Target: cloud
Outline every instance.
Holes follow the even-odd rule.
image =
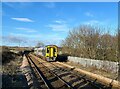
[[[26,45],[33,45],[33,46],[37,44],[37,42],[34,41],[40,41],[46,44],[47,46],[48,44],[56,44],[56,45],[59,45],[60,42],[61,42],[61,40],[63,40],[65,38],[58,34],[54,34],[54,33],[52,33],[48,35],[48,34],[32,34],[30,35],[30,34],[21,34],[21,33],[10,33],[10,36],[7,37],[7,38],[9,41],[6,42],[10,42],[11,41],[10,39],[11,39],[11,37],[10,36],[12,36],[15,37],[15,40],[17,37],[18,41],[16,43],[19,42],[19,39],[18,38],[20,38],[20,39],[23,38],[23,40],[21,40],[23,42],[27,41],[27,44]],[[12,40],[14,40],[14,38],[12,38]],[[10,39],[8,39],[10,37]],[[11,43],[8,43],[11,44]]]
[[[2,36],[2,45],[13,46],[25,46],[23,47],[27,46],[26,47],[30,46],[34,46],[38,43],[36,43],[34,38],[34,41],[33,39],[29,39],[26,35],[25,37],[25,34],[19,34],[11,33],[10,35],[6,36]]]
[[[24,43],[28,40],[24,37],[21,37],[13,35],[10,35],[6,36],[2,36],[2,40],[3,44],[7,44],[6,43],[10,45],[10,44],[23,43]]]
[[[56,31],[67,32],[69,29],[67,22],[63,20],[55,20],[55,22],[54,20],[52,24],[45,25],[53,31]]]
[[[67,23],[63,20],[57,20],[53,22],[60,24]]]
[[[40,33],[42,32],[38,33],[31,33],[33,34],[25,33],[26,34],[22,33],[10,33],[7,35],[2,37],[3,43],[5,45],[10,45],[19,46],[19,44],[22,46],[34,46],[38,43],[34,41],[40,41],[46,44],[46,45],[53,44],[59,45],[61,41],[65,38],[64,36],[58,33],[54,34],[55,33],[49,33],[49,35],[45,33]]]
[[[19,37],[23,37],[31,39],[40,38],[44,36],[41,34],[31,34],[27,33],[29,34],[17,33],[11,33],[9,34],[15,36]]]
[[[28,18],[10,18],[17,21],[28,22],[34,22],[34,21]]]
[[[30,32],[38,32],[36,30],[28,28],[16,28],[16,29],[28,32],[32,33]]]
[[[34,39],[34,41],[37,37],[38,38],[42,40],[51,40],[49,41],[57,39],[58,40],[59,39],[60,40],[64,38],[60,36],[62,35],[56,34],[52,34],[52,33],[48,35],[46,34],[31,34],[30,36],[30,34],[16,33],[10,33],[10,36],[20,37],[21,38],[22,37],[30,39]]]
[[[89,17],[93,17],[95,15],[91,14],[93,13],[87,12],[84,14]]]
[[[65,24],[49,24],[48,27],[54,31],[58,31],[67,32],[69,29],[67,25]]]
[[[97,20],[91,20],[89,21],[83,22],[83,24],[92,25],[99,25],[103,23]]]
[[[55,8],[55,3],[53,2],[47,2],[49,3],[45,3],[44,6],[48,8]]]

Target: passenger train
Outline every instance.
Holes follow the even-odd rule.
[[[56,58],[58,54],[58,47],[55,45],[48,45],[44,47],[35,48],[34,51],[34,53],[37,55],[44,56],[47,61],[56,61]]]

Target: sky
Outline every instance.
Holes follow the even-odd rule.
[[[17,45],[26,46],[32,46],[36,45],[37,42],[41,41],[45,43],[46,45],[51,44],[53,44],[60,45],[62,40],[63,40],[67,37],[69,30],[71,30],[75,27],[77,27],[84,24],[93,25],[98,25],[102,27],[108,27],[112,28],[110,32],[111,34],[115,33],[115,29],[114,28],[116,28],[118,24],[118,3],[116,2],[95,2],[97,3],[93,2],[3,2],[2,5],[2,36],[3,40],[2,45],[6,45],[19,46]]]

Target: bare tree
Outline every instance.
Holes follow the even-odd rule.
[[[109,32],[107,33],[102,34],[101,30],[106,30],[106,28],[103,28],[86,25],[82,25],[84,26],[81,26],[77,28],[73,28],[73,30],[69,31],[68,35],[64,41],[62,43],[63,49],[63,53],[65,52],[73,56],[77,56],[87,58],[103,60],[117,61],[117,52],[118,54],[117,49],[118,49],[117,46],[117,37],[115,35],[111,35]]]
[[[36,47],[42,47],[46,45],[42,42],[40,41],[39,41],[38,40]]]

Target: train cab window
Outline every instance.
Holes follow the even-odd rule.
[[[53,51],[56,52],[56,49],[54,47]]]
[[[49,53],[49,48],[47,48],[47,53]]]

